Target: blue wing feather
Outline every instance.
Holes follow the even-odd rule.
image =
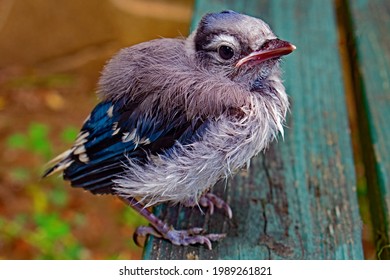
[[[150,154],[164,153],[169,155],[169,150],[177,140],[185,145],[197,140],[208,123],[199,119],[188,121],[185,116],[184,112],[175,111],[169,116],[162,116],[157,108],[154,115],[147,115],[141,112],[137,103],[125,103],[120,100],[115,102],[107,101],[98,104],[92,112],[89,118],[84,124],[70,154],[46,172],[45,176],[60,169],[64,171],[64,179],[71,181],[72,186],[84,188],[94,193],[112,193],[112,180],[124,172],[123,162],[130,158],[138,161],[142,164],[146,162]]]

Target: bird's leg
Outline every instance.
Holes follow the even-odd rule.
[[[203,244],[207,246],[211,250],[212,248],[211,241],[217,241],[225,237],[227,234],[208,234],[202,235],[203,229],[198,227],[187,229],[189,230],[177,230],[170,226],[166,223],[159,219],[152,213],[142,205],[134,198],[126,198],[122,197],[120,198],[143,216],[150,222],[151,226],[144,226],[137,228],[137,229],[134,235],[134,240],[138,245],[138,236],[152,235],[159,238],[163,238],[167,240],[176,245],[182,245],[184,246],[192,244]]]

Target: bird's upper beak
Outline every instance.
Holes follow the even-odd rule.
[[[236,67],[239,67],[250,62],[252,64],[257,64],[265,61],[271,59],[280,57],[288,54],[294,51],[297,48],[292,44],[288,42],[278,39],[272,39],[265,42],[262,46],[260,50],[254,51],[248,55],[244,57],[237,62]]]

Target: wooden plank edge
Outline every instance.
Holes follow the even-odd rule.
[[[363,208],[368,207],[370,212],[367,218],[367,213],[362,213],[362,217],[365,217],[364,221],[366,226],[372,231],[371,242],[365,246],[365,258],[390,259],[389,236],[388,234],[389,230],[386,225],[386,211],[385,202],[380,189],[380,183],[378,165],[378,161],[375,154],[369,117],[370,111],[368,102],[366,98],[365,86],[363,77],[360,68],[359,52],[355,35],[355,23],[353,17],[351,8],[347,0],[334,0],[337,10],[339,25],[342,28],[341,33],[346,43],[342,52],[344,72],[345,74],[346,92],[347,98],[352,106],[348,106],[350,117],[356,118],[355,124],[351,122],[352,138],[353,144],[356,149],[354,154],[355,158],[355,167],[360,169],[355,173],[365,175],[365,179],[361,176],[356,179],[361,182],[360,189],[360,193],[367,193],[367,197],[359,196],[359,202],[361,213]],[[376,256],[372,256],[369,252],[371,246],[375,246]]]

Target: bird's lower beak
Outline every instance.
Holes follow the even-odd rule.
[[[273,39],[266,41],[263,45],[259,51],[255,51],[244,57],[237,62],[236,67],[239,67],[250,62],[252,64],[257,64],[266,61],[270,59],[277,58],[288,54],[294,51],[296,48],[294,45],[286,41],[281,40],[277,39]]]

